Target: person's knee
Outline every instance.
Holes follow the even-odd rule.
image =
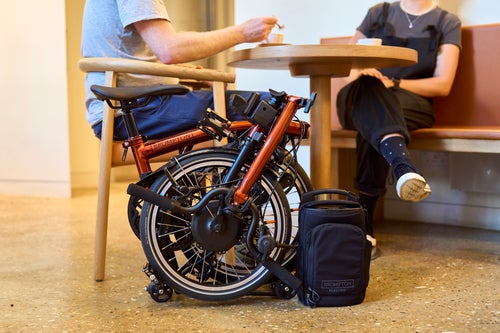
[[[381,81],[377,78],[373,76],[365,75],[361,75],[358,79],[358,84],[362,87],[369,87],[367,88],[380,87],[385,88],[385,87]]]
[[[95,136],[99,139],[101,139],[102,129],[102,123],[100,122],[96,124],[92,127],[92,131],[93,130]]]

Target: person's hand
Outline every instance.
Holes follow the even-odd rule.
[[[381,80],[384,78],[384,75],[378,70],[374,68],[366,68],[359,71],[359,76],[363,75],[375,77]]]
[[[374,68],[367,68],[359,71],[359,76],[363,75],[375,77],[379,79],[384,85],[387,89],[393,87],[393,83],[391,79],[386,76],[385,76],[378,70]]]
[[[265,40],[268,36],[276,24],[277,24],[278,20],[275,16],[270,16],[264,17],[250,19],[239,25],[239,26],[244,37],[246,42],[259,42]]]

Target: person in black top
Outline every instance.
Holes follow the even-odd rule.
[[[390,168],[396,181],[396,192],[401,199],[416,202],[423,200],[430,195],[431,190],[425,179],[411,162],[407,146],[410,140],[409,132],[419,128],[432,127],[434,120],[433,97],[444,96],[450,92],[456,72],[461,46],[461,23],[458,17],[440,8],[431,0],[402,0],[389,3],[380,3],[370,8],[361,24],[357,29],[351,41],[354,45],[360,38],[381,38],[383,45],[406,47],[418,50],[418,63],[413,66],[383,69],[368,68],[352,71],[347,85],[341,89],[337,97],[337,110],[340,123],[345,128],[357,130],[357,165],[354,183],[359,193],[361,203],[368,211],[369,219],[367,228],[368,238],[373,244],[372,259],[381,254],[376,245],[373,227],[373,215],[378,197],[385,195]]]

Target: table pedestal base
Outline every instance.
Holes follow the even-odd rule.
[[[331,78],[328,74],[324,76],[310,76],[310,91],[317,93],[316,99],[310,114],[311,127],[310,166],[311,180],[315,189],[328,188],[332,187],[331,180],[331,149],[330,145],[331,137],[331,98],[330,94]]]

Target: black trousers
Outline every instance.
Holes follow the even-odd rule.
[[[369,195],[378,196],[384,195],[386,191],[386,185],[389,169],[388,163],[379,152],[378,147],[381,139],[387,134],[396,133],[402,134],[408,144],[410,140],[409,132],[419,128],[431,127],[434,122],[434,112],[432,100],[402,89],[395,90],[386,88],[379,79],[369,76],[362,76],[341,89],[337,97],[337,110],[340,123],[344,128],[358,130],[357,141],[357,165],[354,183],[355,188]]]

